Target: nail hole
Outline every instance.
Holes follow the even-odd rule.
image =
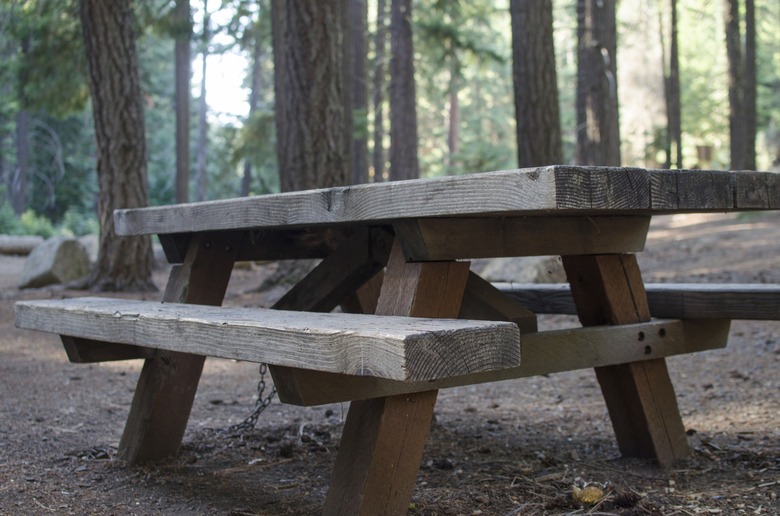
[[[666,332],[665,328],[660,328],[658,334],[660,337],[664,337],[666,336]]]
[[[649,355],[652,353],[652,349],[650,345],[646,345],[648,346],[645,346],[644,351],[645,355]]]
[[[645,333],[640,331],[638,334],[638,339],[639,341],[643,341],[645,338]]]

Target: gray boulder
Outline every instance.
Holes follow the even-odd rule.
[[[27,258],[21,275],[19,288],[37,288],[53,284],[62,284],[86,276],[90,270],[90,262],[88,254],[84,246],[77,239],[62,237],[54,237],[45,241],[34,249]]]
[[[87,252],[91,262],[93,264],[97,262],[98,255],[99,249],[99,235],[89,234],[79,237],[78,236],[78,241],[84,246]]]
[[[567,281],[560,257],[554,256],[540,257],[502,258],[488,260],[480,274],[485,280],[493,282],[538,283],[561,283]]]

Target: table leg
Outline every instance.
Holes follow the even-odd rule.
[[[407,513],[433,412],[437,390],[413,394],[402,395],[352,402],[349,410],[324,509],[324,514],[333,515],[359,514],[364,515],[387,514],[403,514]],[[416,317],[457,317],[469,271],[469,262],[448,262],[406,263],[397,241],[391,253],[381,290],[376,313],[382,315],[400,315]]]
[[[654,458],[664,467],[690,454],[673,387],[663,358],[613,366],[596,368],[596,374],[605,399],[621,453],[625,456]],[[645,292],[635,255],[572,256],[564,257],[563,261],[580,320],[586,326],[609,324],[626,324],[651,320]]]
[[[128,418],[119,446],[118,457],[132,463],[140,463],[159,459],[177,454],[186,427],[205,358],[201,355],[157,350],[152,358],[146,359],[138,382]],[[209,305],[221,305],[239,246],[238,238],[234,236],[221,238],[216,236],[201,234],[192,237],[184,263],[173,267],[163,300],[169,302],[179,302]]]

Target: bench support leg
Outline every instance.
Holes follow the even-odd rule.
[[[628,456],[656,459],[664,467],[690,454],[673,387],[663,358],[626,364],[596,368],[596,374],[605,399],[621,453]],[[586,326],[609,324],[626,324],[651,320],[646,295],[635,255],[614,255],[564,257],[563,261],[580,320]]]
[[[406,514],[413,491],[436,400],[437,390],[351,402],[324,509],[325,515],[343,515]],[[392,249],[378,303],[376,313],[382,315],[399,315],[417,317],[457,317],[469,272],[469,262],[448,262],[406,263],[397,241]]]
[[[146,360],[138,382],[128,418],[119,446],[118,457],[132,463],[141,463],[160,459],[177,454],[186,427],[205,358],[199,355],[158,350],[152,358]],[[205,234],[192,237],[184,264],[173,266],[163,301],[211,305],[221,305],[239,246],[237,239],[215,239]]]

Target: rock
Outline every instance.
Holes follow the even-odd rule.
[[[96,263],[97,261],[99,249],[99,236],[94,234],[89,234],[78,237],[78,241],[84,246],[88,254],[91,263]]]
[[[88,253],[82,244],[77,239],[62,237],[54,237],[45,241],[34,249],[27,258],[21,275],[19,288],[37,288],[52,284],[66,283],[84,276],[90,272],[90,263]]]
[[[15,255],[20,255],[25,256],[30,254],[35,247],[42,243],[44,239],[39,236],[26,236],[0,235],[0,254]]]
[[[495,282],[540,283],[562,283],[567,281],[560,257],[554,256],[541,257],[501,258],[489,260],[482,270],[480,275],[488,281]]]

